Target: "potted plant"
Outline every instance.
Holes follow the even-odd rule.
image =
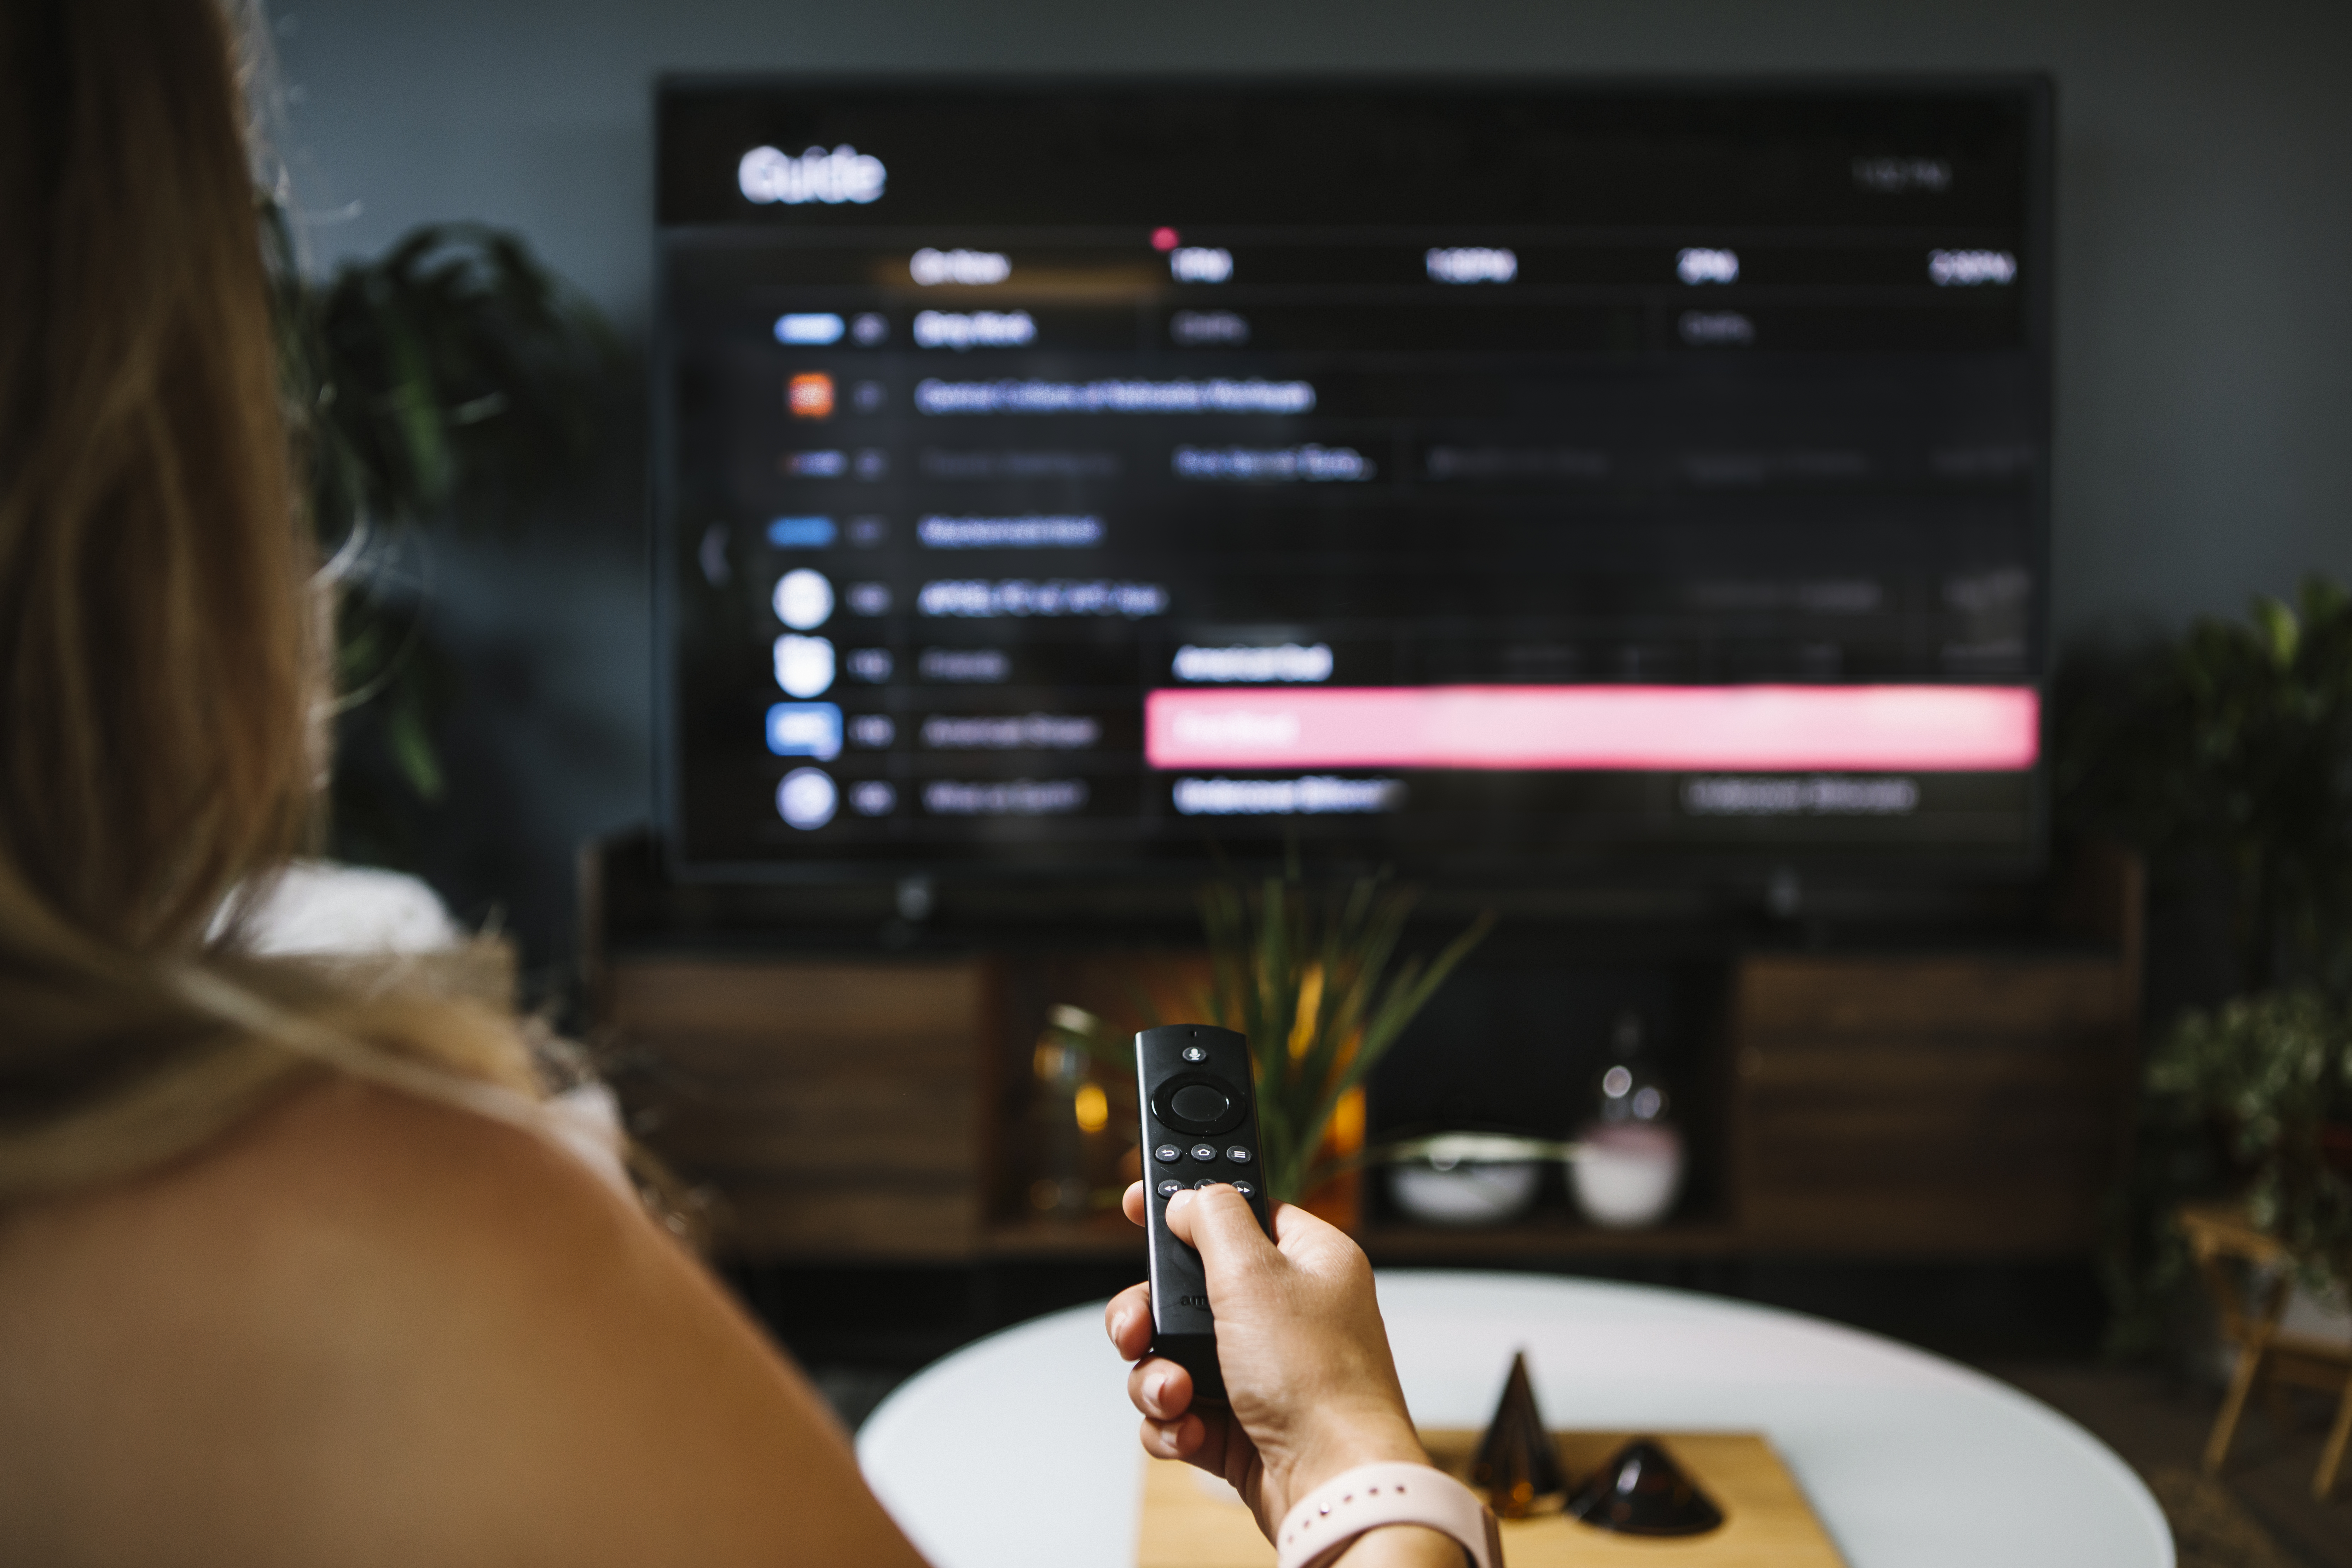
[[[2352,1102],[2344,1099],[2344,1005],[2352,999],[2352,595],[2315,575],[2292,601],[2259,598],[2242,621],[2200,618],[2181,636],[2124,650],[2084,650],[2069,660],[2055,694],[2053,754],[2061,832],[2120,839],[2147,855],[2158,891],[2178,912],[2191,910],[2200,889],[2216,894],[2221,1003],[2184,1013],[2151,1053],[2130,1174],[2116,1203],[2105,1267],[2116,1309],[2109,1341],[2117,1351],[2150,1351],[2168,1337],[2189,1266],[2174,1215],[2191,1198],[2241,1198],[2315,1279],[2344,1278],[2344,1154],[2352,1151]]]
[[[546,268],[518,236],[471,223],[418,226],[376,258],[345,261],[320,280],[301,271],[284,207],[268,200],[261,209],[273,261],[282,381],[309,515],[336,590],[337,713],[332,843],[338,858],[398,866],[413,862],[415,808],[438,802],[446,787],[436,731],[456,693],[458,674],[431,637],[421,581],[400,564],[402,532],[446,520],[475,526],[519,520],[562,492],[609,434],[624,378],[618,344],[595,307]]]
[[[1254,888],[1223,879],[1202,889],[1201,908],[1209,956],[1206,976],[1171,1017],[1153,998],[1138,998],[1143,1023],[1207,1022],[1242,1032],[1252,1043],[1261,1152],[1269,1196],[1277,1202],[1303,1202],[1343,1224],[1355,1222],[1353,1176],[1363,1152],[1362,1084],[1403,1030],[1491,928],[1494,917],[1483,914],[1433,957],[1398,953],[1417,895],[1381,878],[1363,878],[1343,888],[1316,889],[1307,885],[1294,859],[1282,875],[1266,877]],[[1081,1008],[1055,1007],[1052,1029],[1132,1089],[1133,1041]]]

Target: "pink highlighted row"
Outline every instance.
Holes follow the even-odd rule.
[[[1415,768],[1628,771],[2009,771],[2032,767],[2039,754],[2039,695],[2032,688],[1948,685],[1812,686],[1594,686],[1264,689],[1155,689],[1146,701],[1146,757],[1155,769]]]

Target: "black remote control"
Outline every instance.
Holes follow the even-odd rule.
[[[1265,1192],[1249,1042],[1242,1034],[1209,1025],[1174,1025],[1142,1030],[1136,1037],[1149,1245],[1149,1273],[1154,1331],[1150,1353],[1182,1364],[1192,1375],[1196,1401],[1223,1404],[1225,1394],[1217,1357],[1213,1318],[1200,1254],[1168,1232],[1165,1206],[1177,1191],[1221,1183],[1231,1185],[1249,1202],[1261,1227],[1271,1237],[1270,1205]]]

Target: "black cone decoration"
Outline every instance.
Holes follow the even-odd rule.
[[[1566,1491],[1566,1481],[1553,1441],[1538,1407],[1525,1364],[1524,1352],[1516,1353],[1498,1407],[1479,1446],[1472,1472],[1474,1483],[1487,1492],[1492,1510],[1501,1518],[1526,1518],[1538,1498]]]
[[[1621,1533],[1648,1536],[1685,1536],[1703,1533],[1720,1526],[1724,1517],[1719,1508],[1690,1481],[1663,1447],[1646,1439],[1636,1439],[1619,1450],[1568,1499],[1567,1512],[1589,1524]]]

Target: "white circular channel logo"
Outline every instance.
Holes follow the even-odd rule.
[[[829,581],[821,572],[809,568],[798,568],[785,574],[778,582],[772,599],[776,616],[784,625],[797,631],[812,631],[828,620],[835,606],[835,596]]]
[[[776,799],[779,814],[791,827],[805,831],[822,827],[832,820],[838,807],[838,791],[828,773],[815,767],[800,767],[787,773],[778,786]]]
[[[803,699],[817,697],[832,687],[836,672],[835,647],[828,638],[787,633],[777,639],[773,647],[774,675],[780,688],[790,696]]]

